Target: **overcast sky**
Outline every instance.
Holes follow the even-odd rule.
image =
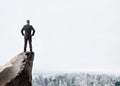
[[[31,20],[31,24],[35,28],[36,32],[33,38],[33,49],[35,53],[34,68],[33,73],[40,72],[78,72],[82,71],[89,72],[99,72],[103,73],[107,72],[114,73],[120,73],[120,0],[0,0],[0,65],[3,65],[11,59],[18,54],[23,51],[23,47],[24,41],[20,31],[24,24],[26,24],[26,20],[29,19]]]

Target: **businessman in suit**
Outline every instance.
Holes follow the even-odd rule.
[[[22,30],[21,31],[21,32],[24,37],[24,52],[26,52],[27,42],[29,41],[30,52],[31,51],[32,53],[32,36],[34,36],[35,32],[35,30],[31,24],[30,26],[30,20],[27,20],[26,22],[27,24],[23,26]]]

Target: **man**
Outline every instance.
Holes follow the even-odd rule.
[[[27,20],[26,22],[27,24],[23,26],[22,30],[21,31],[21,32],[24,37],[24,52],[26,52],[27,42],[29,41],[30,52],[31,51],[32,53],[32,36],[34,36],[35,32],[34,28],[33,28],[31,24],[30,26],[30,20]]]

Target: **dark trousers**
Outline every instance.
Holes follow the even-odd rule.
[[[32,38],[30,37],[28,38],[24,38],[24,52],[26,52],[27,44],[28,40],[29,42],[29,46],[31,53],[32,51]]]

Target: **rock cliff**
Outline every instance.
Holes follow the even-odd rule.
[[[3,66],[0,67],[0,86],[32,86],[32,69],[34,57],[34,53],[32,52],[28,52],[24,53],[21,53],[15,57],[9,62]]]

